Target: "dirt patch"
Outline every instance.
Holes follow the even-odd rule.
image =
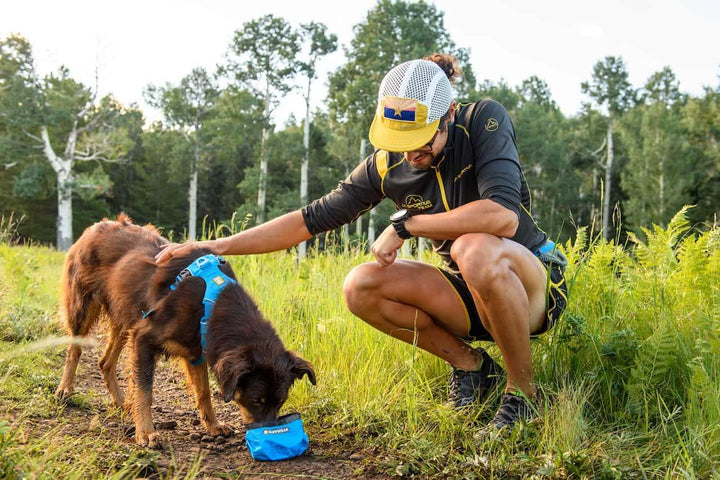
[[[200,456],[201,473],[198,478],[233,478],[237,477],[264,478],[387,478],[387,474],[378,471],[372,464],[374,452],[353,451],[335,441],[323,439],[321,432],[313,431],[313,425],[305,425],[310,441],[310,448],[298,458],[280,462],[259,462],[251,458],[244,442],[244,430],[237,408],[223,402],[218,392],[214,392],[213,405],[219,420],[231,426],[235,432],[230,438],[210,437],[200,422],[194,403],[186,388],[183,373],[170,362],[160,361],[156,370],[153,394],[153,419],[157,428],[163,435],[163,449],[148,456],[156,458],[147,470],[147,476],[153,478],[164,477],[173,470],[187,471]],[[119,441],[142,453],[144,449],[135,445],[131,418],[112,406],[109,395],[97,366],[101,348],[84,349],[75,383],[75,393],[95,392],[99,395],[88,395],[92,406],[81,408],[69,405],[63,414],[70,422],[60,422],[58,418],[29,418],[24,424],[28,434],[42,434],[62,424],[60,434],[74,437],[89,436]],[[121,373],[121,385],[125,386]]]

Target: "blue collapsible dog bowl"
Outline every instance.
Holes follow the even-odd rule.
[[[284,460],[296,457],[305,452],[309,443],[309,439],[303,428],[302,420],[299,413],[291,413],[272,421],[255,423],[246,425],[246,435],[245,439],[248,450],[254,459],[264,461],[273,461]]]

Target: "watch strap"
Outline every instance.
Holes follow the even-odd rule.
[[[412,236],[408,231],[405,226],[405,220],[400,220],[402,221],[393,222],[392,224],[396,232],[399,237],[405,240],[412,238]]]

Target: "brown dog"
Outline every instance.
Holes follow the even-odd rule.
[[[99,365],[114,403],[133,412],[137,444],[155,447],[160,445],[160,437],[154,430],[151,413],[152,386],[156,357],[160,354],[181,358],[194,394],[202,423],[211,435],[230,435],[233,430],[217,421],[211,403],[207,363],[220,384],[225,402],[236,400],[245,424],[275,419],[293,382],[305,375],[315,384],[315,373],[310,363],[285,349],[273,326],[263,318],[256,305],[239,284],[229,284],[218,296],[213,313],[208,322],[207,342],[204,354],[208,362],[193,366],[203,354],[199,326],[203,311],[204,279],[192,276],[185,278],[171,293],[169,289],[179,273],[196,259],[211,252],[199,249],[182,258],[175,258],[160,267],[154,263],[154,256],[166,242],[152,226],[138,227],[126,215],[120,215],[117,221],[104,220],[88,227],[66,255],[62,281],[61,306],[69,332],[74,337],[87,335],[100,316],[106,316],[109,327],[109,339]],[[63,375],[56,393],[59,398],[70,397],[81,348],[78,344],[70,344]],[[128,340],[131,346],[131,371],[125,400],[118,383],[116,367],[120,353]],[[219,266],[224,275],[236,279],[228,263]],[[144,318],[142,311],[153,313]]]

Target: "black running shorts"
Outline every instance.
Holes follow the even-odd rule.
[[[567,305],[567,287],[564,275],[564,267],[554,263],[549,266],[543,262],[549,272],[547,286],[547,306],[545,322],[539,331],[533,333],[530,337],[535,337],[552,329]],[[438,269],[455,291],[465,307],[468,330],[467,340],[493,341],[492,337],[482,324],[469,288],[460,275],[456,275],[438,267]]]

